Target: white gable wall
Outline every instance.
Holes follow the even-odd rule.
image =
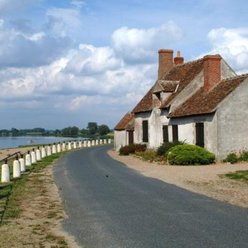
[[[114,133],[114,147],[116,151],[120,151],[118,150],[123,146],[128,145],[128,132],[124,130],[115,130]]]
[[[248,150],[248,79],[247,79],[242,83],[228,96],[222,102],[219,106],[217,111],[218,123],[218,157],[222,159],[226,157],[228,153],[234,152],[238,152],[244,150]]]

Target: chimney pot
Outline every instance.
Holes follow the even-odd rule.
[[[181,55],[180,51],[177,51],[176,57],[174,59],[174,63],[175,65],[179,65],[184,63],[184,59],[185,58],[181,57]]]
[[[210,91],[221,79],[221,56],[218,54],[214,55],[210,55],[204,56],[203,60],[204,62],[204,91]]]

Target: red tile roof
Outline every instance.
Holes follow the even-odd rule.
[[[152,109],[153,104],[152,103],[152,97],[153,89],[154,85],[146,94],[136,106],[133,110],[134,113],[145,112],[151,111]]]
[[[162,103],[161,108],[166,108],[170,106],[170,102],[193,80],[200,72],[203,68],[203,59],[199,59],[199,60],[192,61],[181,65],[177,65],[172,68],[168,73],[164,75],[164,77],[160,80],[162,84],[161,86],[165,88],[163,89],[168,91],[174,91],[176,85],[177,89],[175,92],[174,92]],[[152,98],[153,91],[154,85],[146,94],[136,106],[133,110],[134,113],[146,112],[151,111],[153,107]],[[169,82],[174,82],[167,85],[166,85],[166,81]],[[177,82],[178,86],[178,88],[177,86],[175,82]]]
[[[161,108],[165,108],[169,107],[172,100],[189,84],[203,69],[203,59],[199,59],[199,60],[192,61],[181,65],[176,66],[165,75],[163,79],[165,80],[169,80],[180,81],[177,90],[173,93],[162,103]]]
[[[202,88],[200,89],[191,97],[182,104],[174,111],[170,113],[168,117],[182,117],[196,115],[207,114],[215,112],[217,108],[219,103],[239,86],[244,80],[248,78],[248,74],[246,74],[239,76],[230,78],[220,81],[214,88],[207,92]]]
[[[128,113],[127,112],[115,127],[114,130],[132,130],[133,128],[132,122],[134,119],[134,114],[129,112]]]

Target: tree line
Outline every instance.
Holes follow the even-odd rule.
[[[98,125],[97,122],[88,122],[88,124],[86,128],[84,128],[80,129],[80,128],[76,126],[72,126],[66,127],[60,130],[59,129],[51,130],[47,130],[43,128],[24,129],[20,129],[12,128],[10,130],[4,129],[0,130],[0,136],[52,136],[73,137],[87,137],[104,136],[111,132],[110,128],[105,124]]]

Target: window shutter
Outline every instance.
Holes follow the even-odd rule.
[[[172,125],[172,130],[173,138],[173,142],[178,142],[178,125]]]
[[[148,120],[144,120],[142,123],[143,137],[143,142],[148,142]]]

